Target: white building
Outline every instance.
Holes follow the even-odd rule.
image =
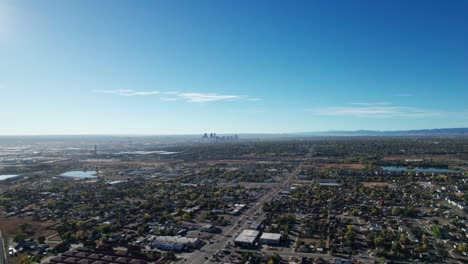
[[[198,248],[202,245],[202,241],[200,239],[196,238],[192,238],[177,236],[159,236],[154,239],[152,243],[151,242],[152,247],[157,248],[163,250],[180,251],[184,250],[188,248]]]
[[[248,247],[256,246],[255,245],[260,235],[260,232],[256,230],[251,230],[245,229],[235,238],[234,243],[239,246]]]
[[[280,244],[281,234],[277,233],[263,233],[260,238],[260,242],[263,244],[272,245],[278,245]]]

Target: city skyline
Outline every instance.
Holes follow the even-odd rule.
[[[199,2],[179,1],[6,1],[0,1],[0,120],[0,135],[99,134],[201,134],[208,130],[221,134],[262,133],[287,133],[338,130],[404,130],[461,127],[468,127],[468,74],[468,35],[468,4],[463,1],[440,2],[434,1],[341,2],[337,1],[294,1],[287,4],[280,1],[203,1]]]

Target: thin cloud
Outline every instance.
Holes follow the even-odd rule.
[[[226,95],[214,94],[194,93],[181,93],[177,95],[185,99],[189,102],[194,102],[198,103],[205,102],[223,101],[230,100],[236,100],[242,99],[242,97],[237,95]]]
[[[356,117],[367,118],[388,118],[401,117],[414,118],[437,117],[443,116],[446,114],[442,112],[431,111],[414,107],[386,106],[352,106],[350,107],[329,107],[318,109],[313,109],[312,112],[317,115],[326,116]]]
[[[251,98],[247,96],[235,95],[216,94],[214,93],[199,93],[191,92],[189,93],[174,93],[173,95],[177,96],[186,101],[186,102],[197,103],[213,102],[220,101],[231,101],[235,100],[240,101],[258,101],[262,99],[256,98]]]
[[[142,91],[138,92],[134,91],[132,91],[124,95],[129,96],[140,96],[155,95],[160,93],[157,91],[146,91],[148,92]]]
[[[177,91],[168,91],[166,92],[162,92],[163,94],[170,95],[176,95],[180,93]]]
[[[159,91],[137,91],[129,89],[121,89],[119,90],[93,90],[93,93],[112,94],[118,95],[121,96],[128,96],[126,97],[135,96],[148,96],[155,95],[159,94]]]
[[[187,102],[196,103],[200,103],[222,101],[242,100],[245,101],[259,101],[259,98],[251,98],[247,96],[233,95],[218,94],[212,93],[208,93],[188,92],[184,93],[176,91],[168,91],[164,92],[154,91],[139,91],[127,89],[123,89],[119,90],[93,90],[93,93],[110,94],[129,97],[132,96],[148,96],[160,94],[167,95],[171,96],[161,96],[159,100],[168,101],[175,101],[182,100]]]

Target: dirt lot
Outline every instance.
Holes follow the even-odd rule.
[[[348,164],[332,163],[322,163],[324,164],[319,164],[309,165],[303,166],[306,168],[311,168],[328,169],[332,168],[343,169],[362,169],[365,167],[361,164],[355,163]]]
[[[29,218],[17,218],[13,217],[5,218],[2,216],[0,216],[0,227],[5,237],[14,237],[20,230],[20,224],[27,223],[31,224],[31,228],[26,231],[31,230],[31,236],[35,238],[42,236],[46,236],[50,233],[48,228],[55,225],[55,222],[51,221],[39,222],[33,221]]]
[[[400,156],[387,156],[382,159],[385,161],[393,161],[398,160],[396,161],[400,160],[403,161],[407,159],[423,159],[422,157],[410,156],[402,156],[398,155]]]
[[[213,160],[215,161],[210,161],[206,163],[211,166],[214,165],[226,164],[227,165],[241,165],[254,164],[257,162],[254,160]]]
[[[366,187],[386,187],[384,186],[390,187],[391,185],[390,183],[384,182],[362,182],[363,186]]]
[[[97,166],[103,167],[101,169],[104,168],[119,168],[121,167],[126,168],[147,167],[159,167],[167,164],[170,162],[156,162],[134,161],[113,161],[111,162],[96,162],[88,163],[82,167],[84,168],[82,169],[89,169],[89,170],[93,169]]]
[[[276,183],[272,183],[254,182],[241,182],[238,184],[244,188],[248,189],[257,188],[266,188],[271,189],[275,184]]]

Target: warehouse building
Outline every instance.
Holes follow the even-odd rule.
[[[280,244],[281,234],[277,233],[263,233],[261,237],[260,238],[260,242],[263,244],[271,245],[275,245],[275,246]]]
[[[203,242],[197,238],[192,238],[177,236],[158,236],[153,240],[152,244],[151,244],[153,248],[156,248],[161,250],[180,251],[181,251],[192,248],[194,249],[199,247],[202,246]]]
[[[257,242],[260,235],[260,232],[256,230],[251,230],[245,229],[236,237],[234,241],[235,245],[242,247],[254,247]]]

